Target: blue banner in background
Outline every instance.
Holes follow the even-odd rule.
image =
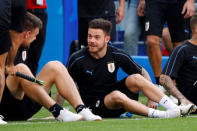
[[[47,0],[47,4],[48,6],[47,10],[48,14],[48,19],[47,30],[46,39],[41,57],[39,62],[39,66],[38,71],[39,72],[44,65],[49,61],[54,60],[63,61],[63,40],[63,4],[62,6],[63,0]],[[70,0],[66,0],[68,1]]]
[[[78,40],[78,29],[77,6],[77,0],[63,0],[63,17],[64,25],[63,23],[64,28],[63,33],[63,63],[66,64],[68,60],[70,44],[73,40]]]

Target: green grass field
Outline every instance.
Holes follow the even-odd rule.
[[[102,121],[92,122],[85,121],[75,122],[58,122],[54,120],[43,120],[42,118],[49,116],[50,114],[46,109],[42,108],[40,112],[39,112],[33,116],[32,120],[24,121],[19,121],[9,122],[7,123],[9,124],[0,126],[0,131],[40,131],[38,130],[45,131],[77,131],[121,131],[119,130],[129,131],[133,130],[134,131],[144,131],[142,130],[151,131],[197,131],[197,115],[191,115],[187,117],[180,118],[166,119],[157,119],[144,117],[136,115],[135,116],[134,114],[132,118],[128,118],[120,119],[122,118],[114,119],[103,119]],[[140,95],[140,100],[143,104],[144,103],[146,102],[146,98],[142,95]],[[73,109],[66,101],[63,106],[72,110],[74,110]],[[54,96],[55,89],[53,88],[52,94],[54,94],[51,96]]]

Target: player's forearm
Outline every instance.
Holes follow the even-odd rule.
[[[145,0],[139,0],[139,2],[145,2]]]
[[[13,45],[10,50],[8,54],[7,66],[10,67],[10,66],[14,66],[14,62],[18,49],[18,47],[14,45]]]
[[[165,87],[165,88],[169,93],[175,97],[180,101],[182,100],[180,99],[185,99],[185,98],[182,93],[178,90],[173,81],[169,76],[165,75],[162,74],[160,77],[160,84]]]
[[[186,1],[194,3],[194,0],[188,0]]]
[[[142,76],[151,82],[152,82],[152,81],[147,71],[143,68],[142,69],[141,73],[142,75]]]

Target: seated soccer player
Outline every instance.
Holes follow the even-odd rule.
[[[197,41],[197,16],[196,14],[191,18],[190,22],[190,26],[192,33],[192,38],[181,45],[175,48],[172,52],[165,67],[162,72],[162,74],[160,77],[160,83],[166,88],[169,93],[179,100],[180,104],[184,104],[185,105],[193,103],[193,104],[197,105],[197,95],[196,97],[197,91]]]
[[[44,87],[37,84],[16,76],[14,75],[8,75],[6,78],[6,83],[2,98],[0,105],[0,109],[1,115],[3,115],[5,119],[9,121],[14,120],[26,120],[33,116],[37,112],[41,109],[42,105],[51,112],[57,121],[78,121],[83,119],[90,121],[97,120],[101,120],[101,117],[93,114],[83,103],[76,87],[66,68],[60,62],[56,61],[51,61],[46,64],[41,71],[37,76],[37,78],[45,82]],[[27,13],[25,20],[23,32],[19,33],[10,30],[12,42],[15,46],[14,45],[16,52],[20,46],[29,47],[30,43],[35,40],[40,28],[42,27],[42,23],[40,19],[30,13]],[[77,114],[73,113],[59,105],[47,94],[49,94],[53,84],[55,84],[58,91],[64,99],[68,100],[72,106],[76,109]],[[16,71],[20,72],[33,77],[32,73],[26,65],[22,64],[15,65]]]
[[[111,117],[119,117],[121,113],[127,111],[132,113],[150,117],[168,118],[179,117],[190,113],[194,107],[194,105],[190,104],[186,106],[177,106],[152,83],[148,74],[142,67],[135,62],[133,60],[129,55],[122,50],[114,47],[108,44],[110,37],[111,29],[112,25],[109,21],[102,19],[94,19],[89,23],[88,36],[87,38],[88,46],[71,55],[67,65],[67,69],[72,77],[76,82],[83,101],[87,107],[91,109],[93,113],[99,115],[104,118]],[[144,105],[137,101],[139,90],[149,99],[149,106],[154,102],[158,103],[166,109],[166,111],[162,111],[151,108]],[[117,73],[119,68],[122,68],[129,76],[117,82]]]

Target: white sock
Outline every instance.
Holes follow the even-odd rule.
[[[154,108],[149,108],[148,117],[157,118],[165,118],[166,116],[166,111],[162,111],[153,109]]]
[[[170,97],[167,97],[165,94],[159,102],[159,104],[167,110],[176,109],[180,108],[168,98]]]
[[[157,110],[150,108],[149,107],[148,117],[157,118],[171,118],[180,117],[180,110],[173,110],[163,111]]]

